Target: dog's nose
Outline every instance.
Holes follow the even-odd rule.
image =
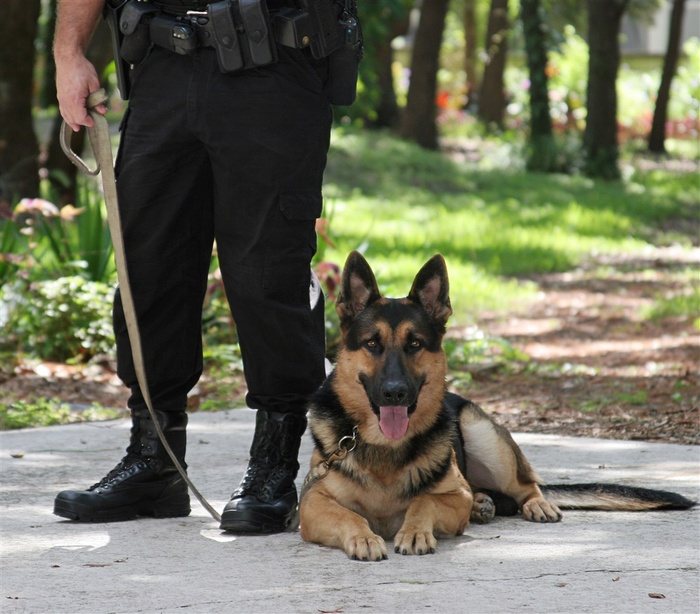
[[[402,381],[391,381],[385,383],[381,391],[382,400],[386,403],[384,404],[391,406],[406,405],[406,401],[408,397],[408,387]]]

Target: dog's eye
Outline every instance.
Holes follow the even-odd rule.
[[[408,344],[408,348],[413,351],[421,349],[423,347],[423,343],[419,340],[417,339],[413,339],[415,340],[411,340]]]
[[[375,339],[370,339],[364,342],[364,344],[367,349],[371,351],[377,351],[381,348],[379,341]]]

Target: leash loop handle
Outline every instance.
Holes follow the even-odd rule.
[[[97,176],[100,172],[101,168],[99,159],[97,159],[96,167],[92,169],[87,164],[77,153],[72,150],[71,142],[73,131],[67,123],[63,121],[59,137],[60,147],[72,163],[82,171],[92,176]],[[95,112],[91,112],[97,105],[102,104],[107,101],[107,96],[104,88],[90,94],[86,101],[86,107],[94,119]]]

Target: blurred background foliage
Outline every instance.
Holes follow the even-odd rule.
[[[700,86],[700,41],[687,33],[699,7],[681,0],[521,0],[377,0],[359,3],[365,43],[356,104],[338,109],[325,181],[325,211],[319,223],[319,249],[314,266],[326,289],[329,357],[339,341],[333,301],[346,253],[357,248],[369,257],[386,294],[404,296],[418,267],[437,251],[448,259],[456,324],[472,326],[481,310],[507,309],[527,303],[537,290],[533,275],[576,267],[587,254],[639,250],[650,244],[691,246],[698,237],[666,222],[681,219],[697,231]],[[0,5],[0,39],[14,42],[4,48],[0,64],[0,302],[0,375],[27,358],[85,364],[113,353],[110,314],[115,275],[101,189],[96,179],[79,177],[56,146],[59,126],[50,48],[55,19],[55,0],[4,0]],[[204,318],[205,353],[210,368],[240,369],[240,356],[214,252]],[[622,56],[612,75],[617,105],[602,109],[590,86],[599,77],[590,26],[620,20],[606,35]],[[119,120],[126,106],[117,93],[109,36],[101,23],[88,52],[111,94],[110,117],[117,146]],[[689,275],[687,295],[651,309],[647,317],[698,312],[698,281]],[[469,342],[452,344],[449,354],[462,362],[500,342],[476,331]],[[663,22],[663,49],[624,49],[631,33],[657,32]],[[536,128],[534,117],[543,110],[534,106],[535,85],[545,90],[544,127]],[[663,110],[661,146],[652,143],[652,127]],[[590,129],[599,120],[611,119],[613,133]],[[658,109],[667,89],[666,109]],[[607,21],[604,10],[618,11]]]

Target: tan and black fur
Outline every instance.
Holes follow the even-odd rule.
[[[437,254],[419,270],[408,296],[402,300],[381,297],[372,269],[361,255],[353,251],[346,263],[336,308],[340,319],[342,339],[335,369],[310,402],[309,423],[315,447],[300,503],[300,531],[305,540],[343,549],[354,560],[380,560],[388,557],[385,540],[393,537],[394,551],[403,554],[423,554],[435,552],[437,537],[461,535],[470,521],[489,522],[498,507],[500,513],[521,513],[526,520],[555,523],[561,519],[560,507],[629,510],[691,507],[694,503],[672,493],[598,484],[546,488],[509,434],[474,403],[446,391],[446,361],[441,342],[451,310],[445,260]]]

